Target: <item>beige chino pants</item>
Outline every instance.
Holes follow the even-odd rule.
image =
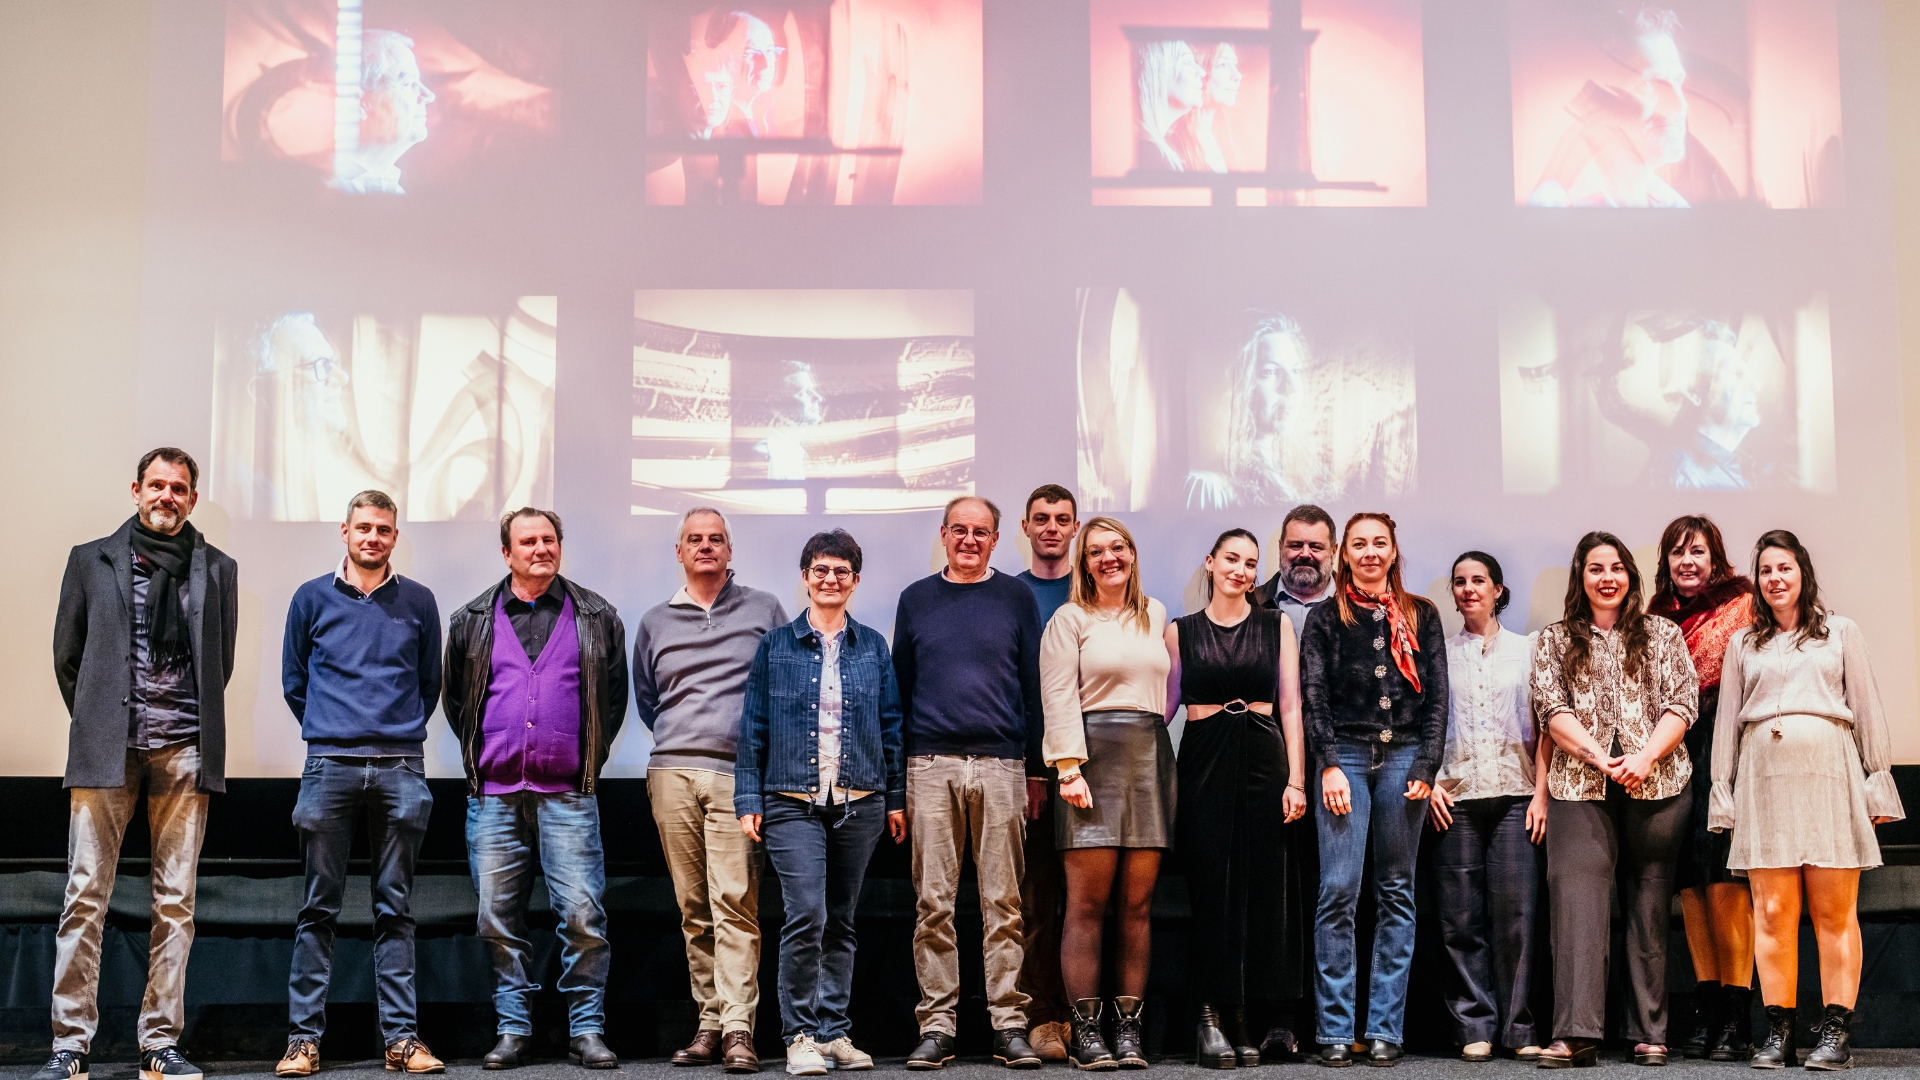
[[[734,812],[734,776],[705,769],[648,769],[647,784],[652,812],[662,843],[682,917],[692,995],[700,1009],[699,1027],[703,1030],[752,1031],[757,1008],[760,937],[758,918],[760,851],[742,831]]]
[[[909,758],[906,795],[912,845],[912,872],[918,898],[913,957],[923,998],[915,1013],[920,1031],[955,1034],[960,975],[954,920],[963,859],[970,850],[975,863],[982,912],[985,983],[992,1029],[1026,1028],[1027,995],[1017,987],[1024,954],[1020,884],[1024,869],[1025,768],[1022,760],[940,755]]]

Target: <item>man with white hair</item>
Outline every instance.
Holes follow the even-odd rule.
[[[632,665],[636,711],[655,739],[646,774],[649,798],[682,915],[693,995],[700,1008],[699,1029],[691,1043],[671,1056],[674,1065],[706,1065],[720,1059],[728,1072],[758,1072],[752,1029],[758,1004],[759,932],[759,850],[737,824],[734,809],[734,764],[748,671],[764,634],[791,621],[777,597],[733,582],[730,528],[719,510],[701,506],[685,513],[674,548],[687,582],[671,599],[645,612],[636,630]]]
[[[335,174],[329,186],[348,193],[404,194],[396,161],[409,149],[427,138],[426,107],[436,96],[423,84],[411,37],[389,30],[367,29],[361,34],[357,140],[351,142],[336,135]]]

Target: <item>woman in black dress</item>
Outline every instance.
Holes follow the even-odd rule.
[[[1177,705],[1186,706],[1187,720],[1177,758],[1181,811],[1176,823],[1176,845],[1184,860],[1191,904],[1190,966],[1193,994],[1201,1003],[1195,1063],[1212,1069],[1259,1065],[1260,1049],[1245,1020],[1248,1005],[1274,1010],[1299,994],[1302,911],[1297,877],[1280,824],[1301,818],[1306,806],[1297,637],[1287,615],[1249,603],[1249,592],[1258,584],[1258,544],[1249,532],[1236,528],[1220,535],[1206,561],[1210,598],[1207,608],[1170,623],[1165,633],[1170,660],[1169,719]]]

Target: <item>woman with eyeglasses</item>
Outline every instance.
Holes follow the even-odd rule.
[[[1688,781],[1693,769],[1683,740],[1696,715],[1696,677],[1683,635],[1676,623],[1644,614],[1642,580],[1629,549],[1611,533],[1595,531],[1581,538],[1572,560],[1562,619],[1542,631],[1534,650],[1530,687],[1535,715],[1555,744],[1549,767],[1547,845],[1554,985],[1553,1041],[1537,1059],[1542,1069],[1595,1066],[1605,1030],[1611,898],[1618,880],[1619,905],[1627,917],[1628,1003],[1624,1027],[1637,1065],[1667,1064],[1666,955],[1675,865],[1689,819]]]
[[[780,940],[778,989],[788,1073],[820,1076],[830,1069],[870,1069],[873,1058],[853,1046],[848,1017],[856,945],[855,914],[868,862],[884,830],[899,844],[906,838],[905,783],[901,708],[887,641],[879,632],[851,618],[846,607],[859,583],[862,549],[844,529],[814,535],[803,548],[800,567],[810,606],[792,623],[764,635],[749,671],[736,760],[735,809],[744,833],[766,845],[767,855],[780,879],[785,913]]]
[[[1042,757],[1059,772],[1062,806],[1056,810],[1056,834],[1066,872],[1067,911],[1062,942],[1062,975],[1073,1009],[1069,1058],[1079,1069],[1146,1068],[1141,1014],[1150,960],[1152,898],[1162,853],[1172,845],[1175,758],[1165,724],[1169,667],[1164,606],[1143,593],[1132,534],[1118,520],[1102,516],[1088,520],[1077,539],[1070,599],[1050,620],[1042,638],[1040,660],[1045,726]],[[1101,960],[1103,919],[1113,892],[1119,892],[1114,1044],[1110,1050],[1102,1038]]]
[[[1414,874],[1422,821],[1447,735],[1449,684],[1445,639],[1436,607],[1403,587],[1395,521],[1385,513],[1361,513],[1349,518],[1342,537],[1333,598],[1307,617],[1301,650],[1304,711],[1322,808],[1315,815],[1320,857],[1320,885],[1315,927],[1319,1062],[1333,1068],[1353,1065],[1357,988],[1355,923],[1369,846],[1372,850],[1377,919],[1365,1031],[1368,1065],[1390,1068],[1402,1057],[1405,1002],[1415,940]]]
[[[1734,635],[1726,650],[1721,682],[1722,717],[1712,750],[1709,825],[1717,832],[1730,831],[1729,866],[1749,876],[1756,919],[1755,951],[1767,1021],[1767,1037],[1751,1059],[1752,1068],[1780,1068],[1797,1064],[1795,1017],[1802,893],[1817,941],[1824,1014],[1807,1069],[1841,1070],[1851,1066],[1850,1038],[1862,967],[1862,940],[1856,911],[1860,871],[1882,865],[1874,827],[1905,817],[1892,775],[1888,720],[1881,704],[1863,636],[1857,624],[1823,607],[1810,555],[1793,533],[1774,529],[1757,542],[1752,572],[1757,591],[1750,624]]]
[[[1171,669],[1168,685],[1168,721],[1179,706],[1186,708],[1186,724],[1176,762],[1181,806],[1175,834],[1185,865],[1190,902],[1189,979],[1200,1009],[1195,1064],[1212,1069],[1259,1066],[1262,1044],[1247,1021],[1248,1007],[1264,1007],[1270,1014],[1298,995],[1300,955],[1289,946],[1303,917],[1286,834],[1276,825],[1299,820],[1306,810],[1298,646],[1290,618],[1277,610],[1252,605],[1248,596],[1258,583],[1259,544],[1249,531],[1236,528],[1220,534],[1205,562],[1210,598],[1204,610],[1173,621],[1164,633]]]

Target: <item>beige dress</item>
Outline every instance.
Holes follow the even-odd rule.
[[[1891,773],[1890,739],[1861,631],[1849,618],[1827,615],[1828,638],[1800,641],[1797,634],[1782,633],[1757,650],[1748,644],[1751,628],[1739,630],[1728,643],[1721,685],[1720,718],[1713,747],[1709,826],[1714,831],[1732,830],[1730,869],[1814,867],[1868,869],[1882,864],[1871,817],[1905,817]]]

